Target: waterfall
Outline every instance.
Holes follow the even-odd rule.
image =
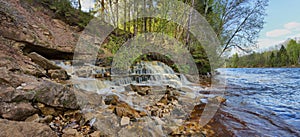
[[[128,75],[124,76],[122,76],[114,75],[112,79],[114,84],[121,86],[131,84],[133,83],[136,84],[159,85],[168,85],[177,88],[181,87],[183,83],[188,83],[188,81],[184,75],[182,75],[175,73],[173,69],[169,66],[161,62],[157,61],[153,61],[149,62],[145,61],[141,61],[136,64],[128,71]]]
[[[125,91],[124,86],[131,84],[141,85],[156,86],[170,86],[175,88],[184,90],[189,89],[193,91],[199,91],[199,86],[193,86],[191,82],[188,81],[184,74],[175,73],[173,69],[169,66],[162,62],[156,61],[142,61],[137,63],[128,70],[128,75],[112,75],[111,80],[95,78],[91,76],[85,78],[79,77],[75,74],[77,70],[87,70],[85,71],[91,70],[92,75],[97,74],[103,75],[107,72],[107,68],[98,67],[91,65],[87,64],[78,68],[67,65],[62,62],[56,62],[58,65],[67,70],[68,74],[72,76],[71,80],[74,86],[74,87],[82,89],[87,91],[96,92],[100,94],[105,94],[116,91],[120,92]]]

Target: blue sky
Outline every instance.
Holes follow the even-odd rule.
[[[259,39],[259,48],[262,49],[266,49],[276,44],[283,42],[289,38],[291,38],[300,37],[300,0],[270,0],[269,6],[267,8],[267,14],[268,14],[265,19],[266,23],[263,30],[261,31]]]

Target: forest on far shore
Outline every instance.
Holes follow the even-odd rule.
[[[300,43],[297,43],[294,39],[290,40],[286,46],[281,45],[281,47],[279,50],[267,51],[259,53],[254,52],[251,54],[243,56],[239,56],[236,52],[233,56],[226,60],[227,67],[232,68],[244,68],[265,67],[300,67]]]

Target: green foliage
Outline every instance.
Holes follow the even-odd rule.
[[[93,17],[90,13],[85,13],[78,9],[75,9],[72,5],[71,1],[69,0],[33,0],[35,4],[36,3],[39,3],[53,11],[54,11],[55,15],[55,18],[62,20],[72,26],[77,26],[82,30],[89,22]]]
[[[116,36],[110,35],[110,37],[108,37],[108,42],[103,45],[104,47],[104,48],[108,49],[111,53],[115,54],[126,40],[124,40],[126,39],[122,37],[118,37]]]
[[[227,60],[227,64],[232,64],[227,67],[295,67],[300,66],[299,64],[300,52],[300,44],[298,43],[294,40],[290,40],[286,47],[282,45],[280,49],[278,50],[271,51],[267,51],[262,53],[252,53],[252,54],[240,57],[239,57],[238,61],[236,58],[237,54],[234,55],[234,56]]]
[[[238,66],[238,64],[239,58],[237,53],[233,55],[232,60],[232,67],[237,68]]]

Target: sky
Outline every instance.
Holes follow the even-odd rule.
[[[258,41],[259,39],[259,49],[264,50],[262,49],[267,49],[277,44],[279,44],[290,38],[300,37],[300,0],[270,0],[269,5],[266,10],[267,14],[265,18],[266,23],[265,24],[263,30],[261,31]]]

